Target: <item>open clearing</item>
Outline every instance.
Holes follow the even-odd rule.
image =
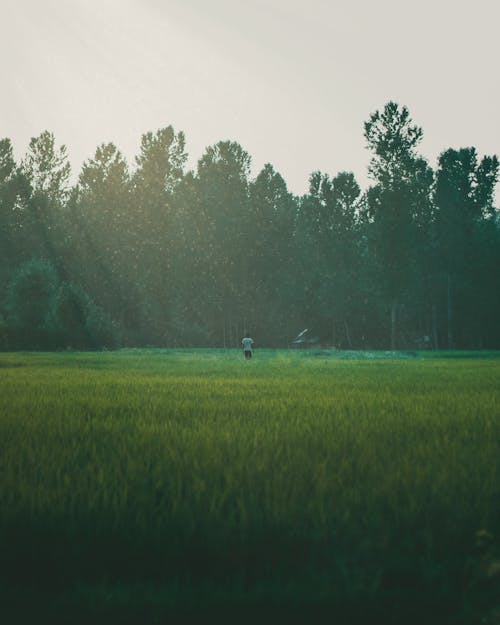
[[[0,504],[2,608],[12,622],[33,613],[68,622],[164,622],[171,615],[196,618],[199,613],[267,615],[271,621],[288,611],[298,619],[325,612],[340,623],[456,623],[495,622],[500,575],[500,353],[416,353],[259,350],[248,363],[237,350],[124,350],[106,353],[0,353]]]

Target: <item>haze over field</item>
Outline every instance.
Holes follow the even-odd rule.
[[[0,105],[0,135],[11,138],[19,158],[26,150],[29,140],[46,129],[53,131],[58,142],[67,144],[75,176],[84,160],[92,156],[98,143],[114,141],[132,163],[143,133],[172,124],[176,130],[185,130],[191,167],[207,146],[225,138],[239,141],[252,156],[254,174],[268,161],[281,172],[293,193],[305,193],[310,172],[317,169],[333,174],[343,170],[353,171],[362,186],[366,186],[369,157],[363,136],[363,120],[390,99],[408,106],[415,121],[425,129],[422,152],[434,167],[439,153],[449,147],[475,146],[480,154],[497,154],[500,143],[500,89],[497,46],[500,5],[494,0],[459,3],[449,0],[409,2],[382,0],[376,3],[312,0],[308,3],[286,0],[244,2],[240,0],[103,0],[1,0],[5,19],[0,48],[3,62],[0,72],[4,96]]]
[[[349,0],[1,0],[0,81],[0,622],[108,624],[176,622],[326,622],[421,625],[499,624],[500,540],[500,159],[499,0]]]
[[[380,1],[376,3],[296,2],[169,0],[20,1],[9,5],[9,22],[0,45],[5,61],[0,71],[5,95],[0,106],[0,340],[5,349],[123,346],[224,347],[238,345],[243,332],[251,332],[263,346],[284,347],[306,327],[315,343],[346,349],[497,349],[500,345],[500,226],[498,198],[500,89],[496,48],[499,7],[491,0],[473,3]]]

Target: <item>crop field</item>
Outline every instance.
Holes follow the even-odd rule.
[[[247,363],[237,350],[124,350],[104,353],[1,353],[0,360],[0,614],[8,616],[3,622],[127,623],[204,622],[199,615],[235,622],[292,622],[438,624],[500,623],[500,353],[413,353],[261,350]]]

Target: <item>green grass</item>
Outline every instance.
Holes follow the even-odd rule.
[[[13,618],[33,609],[53,619],[82,618],[82,622],[161,622],[171,614],[196,617],[201,613],[269,616],[284,613],[297,617],[326,612],[340,623],[476,623],[497,606],[500,517],[500,353],[491,352],[470,354],[405,352],[256,351],[253,361],[245,363],[239,350],[125,350],[114,353],[0,354],[0,569],[3,609]]]

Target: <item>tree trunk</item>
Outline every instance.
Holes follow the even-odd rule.
[[[433,345],[433,349],[438,351],[439,347],[438,342],[437,319],[437,309],[435,304],[433,304],[432,307],[432,329]]]
[[[352,349],[352,344],[350,335],[349,330],[348,324],[346,320],[344,320],[345,329],[347,341],[349,348]]]
[[[452,319],[452,290],[451,286],[452,282],[450,272],[448,272],[447,279],[447,345],[448,349],[453,349],[453,342]]]
[[[391,349],[392,351],[396,350],[396,346],[397,318],[397,303],[392,301],[391,308]]]

